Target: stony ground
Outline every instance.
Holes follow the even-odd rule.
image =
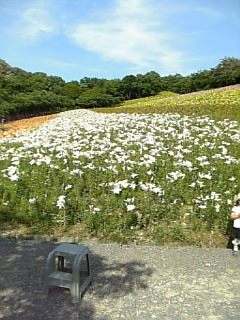
[[[81,304],[73,304],[68,289],[51,288],[48,298],[44,291],[44,268],[48,254],[56,247],[57,243],[38,240],[21,240],[0,238],[0,319],[9,320],[67,319],[102,320],[128,319],[195,320],[201,319],[220,320],[240,320],[240,279],[239,275],[240,265],[240,257],[231,257],[231,250],[220,248],[214,249],[187,247],[178,247],[174,248],[150,246],[121,246],[113,244],[84,243],[90,248],[93,279],[92,285],[87,289]]]

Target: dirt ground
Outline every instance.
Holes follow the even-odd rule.
[[[44,271],[48,254],[59,244],[51,241],[10,239],[0,237],[0,319],[7,320],[66,320],[117,320],[123,319],[130,320],[134,319],[141,320],[158,319],[165,320],[240,320],[239,302],[240,298],[239,288],[240,284],[239,272],[240,264],[240,256],[233,257],[230,250],[219,248],[212,248],[180,247],[172,248],[165,246],[121,246],[114,244],[83,243],[90,249],[90,261],[93,279],[91,286],[87,288],[81,303],[73,304],[71,295],[69,290],[52,286],[47,297],[45,287],[45,276]]]
[[[29,131],[37,128],[41,126],[48,121],[55,118],[57,114],[53,114],[53,115],[42,116],[29,118],[27,119],[23,119],[9,122],[4,124],[0,124],[0,138],[6,137],[13,136],[22,131]]]

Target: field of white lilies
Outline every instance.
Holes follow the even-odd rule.
[[[44,228],[48,226],[65,226],[80,224],[91,234],[100,237],[113,237],[118,235],[133,240],[142,232],[147,231],[150,237],[161,239],[161,233],[166,227],[176,241],[185,241],[189,231],[205,230],[210,233],[217,230],[224,234],[227,227],[229,211],[233,205],[233,196],[239,192],[240,170],[240,135],[238,122],[228,120],[216,121],[206,117],[181,116],[177,114],[103,114],[85,110],[75,110],[62,113],[39,129],[29,132],[22,133],[15,137],[0,139],[0,221],[21,223]]]

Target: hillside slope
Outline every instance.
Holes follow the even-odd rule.
[[[216,89],[201,91],[188,94],[176,95],[167,94],[160,93],[159,95],[143,98],[125,101],[121,106],[113,108],[101,108],[96,110],[97,112],[118,113],[177,113],[181,115],[196,116],[208,116],[216,120],[221,120],[226,119],[235,120],[240,122],[240,84],[237,85],[224,87]]]
[[[121,107],[109,108],[103,108],[93,109],[97,112],[103,112],[118,113],[122,112],[133,113],[167,112],[170,107],[167,106],[170,104],[174,105],[178,104],[182,105],[181,110],[175,107],[174,109],[169,110],[169,112],[174,112],[172,111],[183,113],[184,111],[183,107],[186,107],[185,111],[189,113],[190,112],[196,113],[196,109],[188,107],[192,105],[196,105],[197,100],[191,100],[191,98],[195,99],[199,97],[204,97],[200,102],[200,107],[202,105],[202,113],[212,116],[215,114],[223,118],[227,117],[233,120],[240,120],[240,84],[229,86],[214,89],[195,92],[181,95],[168,92],[163,92],[158,95],[150,97],[131,100],[124,103]],[[0,138],[8,136],[16,135],[19,131],[30,130],[37,128],[46,122],[58,116],[53,114],[54,115],[36,117],[14,121],[4,124],[0,124]],[[212,109],[207,109],[210,103],[208,97],[212,97],[213,93],[216,99],[218,97],[223,98],[224,103],[224,93],[226,93],[226,97],[225,108],[221,107],[220,114],[218,111],[216,100],[216,107]],[[198,113],[200,113],[201,109],[198,109]],[[203,105],[203,101],[205,101],[205,105]],[[231,108],[227,107],[231,104]]]
[[[212,89],[199,91],[186,94],[183,94],[183,96],[190,96],[202,94],[207,93],[220,92],[225,91],[236,90],[240,90],[240,84],[235,84],[237,85],[232,85],[224,87]]]
[[[15,76],[21,74],[29,74],[28,72],[23,70],[23,69],[17,67],[13,67],[8,64],[5,60],[1,59],[0,60],[0,77],[10,76]]]

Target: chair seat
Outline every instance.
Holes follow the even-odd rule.
[[[62,287],[69,288],[69,289],[71,288],[72,278],[72,273],[57,271],[54,272],[48,275],[49,280],[49,285],[57,286]]]
[[[68,281],[66,280],[71,281],[72,279],[72,273],[64,272],[60,271],[56,271],[52,273],[48,276],[52,279],[62,279]]]

